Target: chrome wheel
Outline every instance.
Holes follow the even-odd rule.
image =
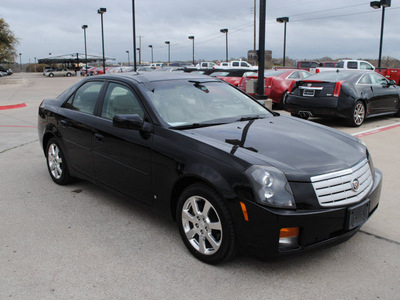
[[[63,171],[63,162],[62,158],[60,154],[60,151],[57,145],[53,143],[49,145],[48,150],[48,164],[49,170],[53,178],[58,179],[60,179],[62,175]]]
[[[363,122],[365,118],[365,110],[364,106],[362,102],[357,102],[354,108],[353,115],[354,124],[357,126],[360,126]]]
[[[211,255],[217,252],[221,245],[223,234],[221,220],[214,206],[205,198],[198,196],[192,196],[185,201],[182,210],[182,226],[187,239],[194,249],[204,255]]]

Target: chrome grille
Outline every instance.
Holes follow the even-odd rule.
[[[367,159],[366,159],[349,169],[327,174],[311,177],[311,181],[319,202],[321,206],[328,207],[340,206],[355,203],[361,201],[370,191],[373,185],[373,180],[371,171]],[[359,185],[358,189],[354,188],[358,180]]]

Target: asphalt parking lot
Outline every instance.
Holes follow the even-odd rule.
[[[39,74],[16,74],[0,79],[0,173],[1,183],[0,212],[0,299],[203,299],[207,298],[222,299],[400,299],[400,198],[399,177],[400,119],[389,116],[367,120],[360,128],[350,128],[331,120],[310,119],[352,134],[364,132],[362,139],[368,145],[376,167],[383,171],[384,179],[380,205],[377,211],[352,239],[337,246],[274,262],[262,262],[249,257],[239,256],[234,261],[215,267],[204,264],[193,258],[182,243],[175,223],[147,211],[143,207],[119,197],[88,182],[80,181],[67,186],[59,186],[53,183],[48,174],[43,153],[38,141],[36,125],[38,106],[43,99],[55,97],[81,78],[46,78]]]

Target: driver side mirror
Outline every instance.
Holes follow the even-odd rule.
[[[113,126],[118,128],[129,129],[133,129],[138,130],[142,129],[142,128],[144,124],[144,120],[137,114],[122,114],[120,115],[115,115],[113,118]]]

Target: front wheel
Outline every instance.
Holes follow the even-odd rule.
[[[347,121],[348,125],[354,127],[358,127],[364,122],[366,113],[365,107],[362,101],[357,101],[354,106],[352,110],[352,113],[350,117]]]
[[[225,262],[233,258],[236,253],[236,242],[234,228],[232,218],[228,209],[219,195],[214,190],[203,184],[193,184],[183,191],[178,201],[177,212],[177,217],[180,234],[185,245],[188,249],[195,257],[204,262],[210,264],[217,264]]]
[[[47,144],[46,151],[46,157],[48,170],[51,177],[54,182],[60,185],[64,185],[69,183],[72,179],[69,172],[67,165],[66,159],[59,145],[59,144],[55,138],[51,138]]]
[[[67,77],[71,77],[71,73],[67,73],[66,75]]]

